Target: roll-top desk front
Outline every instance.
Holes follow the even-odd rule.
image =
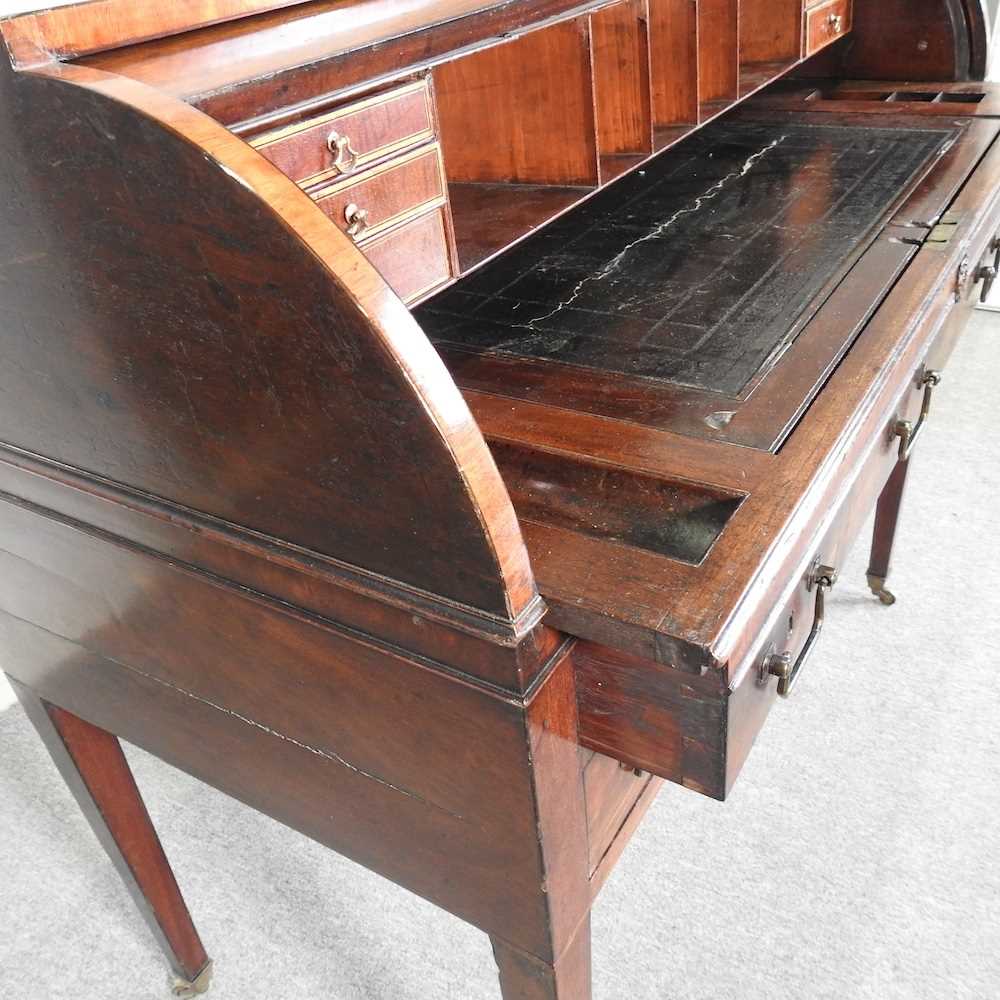
[[[170,958],[182,996],[207,989],[210,965],[115,738],[132,742],[463,917],[491,935],[507,1000],[589,1000],[591,903],[664,779],[724,800],[773,705],[792,692],[820,641],[827,594],[869,511],[877,509],[868,584],[882,603],[905,475],[968,309],[991,288],[1000,266],[1000,90],[980,82],[987,54],[984,12],[974,0],[714,0],[222,2],[154,5],[99,0],[0,21],[10,60],[0,67],[0,330],[0,637],[4,670]]]

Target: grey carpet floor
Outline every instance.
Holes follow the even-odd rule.
[[[676,787],[665,788],[596,905],[593,932],[596,1000],[993,1000],[1000,997],[1000,719],[996,652],[1000,645],[1000,363],[1000,314],[981,314],[970,328],[943,385],[913,472],[894,575],[899,604],[885,609],[866,594],[861,544],[831,596],[828,631],[793,700],[776,707],[730,801],[722,806]],[[498,1000],[487,938],[449,916],[136,750],[129,755],[216,967],[215,1000],[439,1000]],[[165,966],[18,707],[0,716],[0,997],[19,1000],[166,999]]]

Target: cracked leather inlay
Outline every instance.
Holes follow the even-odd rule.
[[[736,396],[789,345],[805,312],[851,254],[864,243],[911,180],[951,136],[941,131],[720,121],[610,187],[416,309],[414,313],[432,340],[446,347],[541,360],[689,386]]]

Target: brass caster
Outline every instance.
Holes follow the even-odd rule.
[[[886,606],[893,606],[896,602],[896,598],[894,594],[885,587],[886,582],[885,578],[869,574],[867,577],[868,585],[873,595],[877,597],[882,604]]]
[[[188,1000],[206,993],[210,987],[212,971],[212,963],[210,960],[205,967],[192,982],[177,978],[173,980],[172,990],[173,996],[182,1000]]]

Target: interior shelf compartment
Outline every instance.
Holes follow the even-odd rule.
[[[697,126],[691,125],[678,125],[676,126],[659,126],[654,129],[654,151],[659,152],[679,142],[693,132]]]
[[[698,40],[699,21],[696,4],[690,0],[648,0],[648,29],[650,50],[651,96],[655,148],[661,148],[675,140],[661,141],[661,134],[668,134],[680,126],[693,126],[699,122],[698,70],[699,45]]]
[[[600,181],[605,183],[636,165],[652,153],[653,145],[650,81],[650,52],[646,18],[646,0],[625,0],[592,14],[590,27]]]
[[[585,197],[593,188],[565,186],[465,183],[451,183],[449,191],[460,272],[465,273],[548,222]]]
[[[739,0],[698,0],[698,95],[700,120],[704,121],[719,113],[739,97]]]
[[[461,272],[466,271],[554,217],[599,185],[598,138],[589,17],[584,16],[532,31],[511,40],[444,63],[433,70],[441,139]]]
[[[433,71],[441,135],[448,179],[454,182],[573,185],[594,185],[598,182],[594,91],[590,56],[589,21],[586,17],[556,24],[439,65]]]
[[[803,5],[801,0],[740,0],[739,21],[739,97],[747,96],[794,66],[802,58],[803,28]]]
[[[794,66],[802,59],[803,0],[618,0],[436,65],[432,73],[460,274],[468,272],[550,221],[609,182],[628,173]]]
[[[776,61],[756,63],[741,63],[740,67],[739,86],[741,98],[748,97],[757,91],[783,75],[797,64],[797,60],[776,60]]]

